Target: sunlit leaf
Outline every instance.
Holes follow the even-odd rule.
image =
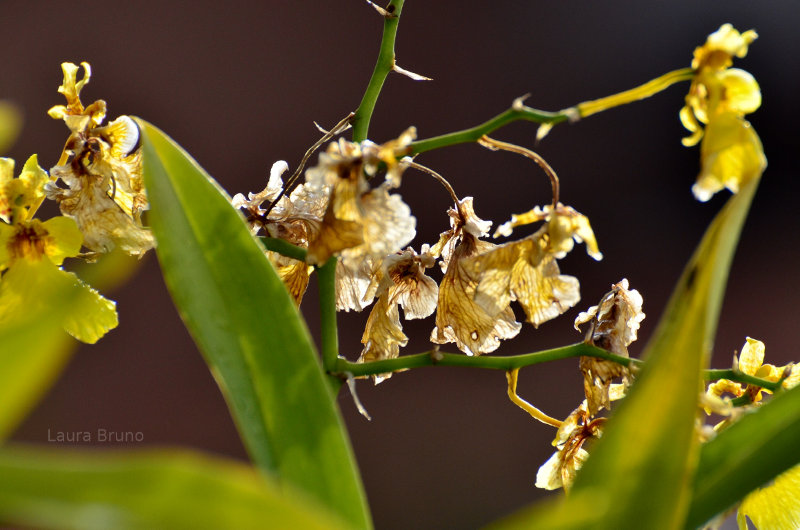
[[[694,492],[686,528],[698,527],[715,515],[729,508],[756,487],[762,486],[782,472],[800,463],[800,452],[797,447],[800,436],[800,386],[784,393],[780,393],[754,412],[748,414],[720,433],[701,448],[699,462],[694,482]]]
[[[29,306],[11,318],[0,321],[0,410],[0,441],[10,435],[13,431],[51,387],[62,371],[78,343],[64,332],[62,323],[68,315],[75,315],[77,306],[81,300],[70,295],[71,288],[62,284],[63,291],[32,292],[39,284],[29,283],[25,294],[48,302],[34,308]],[[139,264],[137,260],[118,251],[110,255],[101,257],[97,263],[80,264],[76,269],[78,276],[92,286],[104,291],[114,288],[129,278]]]
[[[0,450],[0,523],[40,528],[91,529],[167,528],[172,529],[222,529],[292,528],[313,529],[344,528],[342,524],[303,497],[277,487],[252,468],[239,463],[185,451],[149,451],[102,453],[95,451],[39,449],[13,447]]]
[[[188,154],[154,126],[139,120],[143,134],[144,174],[152,209],[150,219],[157,238],[157,255],[175,304],[208,363],[229,404],[246,446],[257,465],[314,496],[350,523],[361,528],[370,526],[360,481],[346,432],[308,331],[296,307],[260,246],[230,203],[230,199]]]
[[[51,306],[40,306],[39,310],[0,322],[0,405],[0,441],[9,436],[49,388],[63,369],[70,354],[76,345],[75,341],[64,332],[62,322],[66,311],[70,310],[68,292],[62,293],[48,293],[52,301]]]
[[[591,455],[578,476],[570,496],[520,513],[498,528],[524,527],[569,528],[629,528],[634,522],[636,528],[662,529],[683,527],[691,496],[691,483],[700,446],[694,431],[698,395],[702,385],[701,370],[706,366],[713,343],[730,265],[747,211],[758,183],[756,178],[731,198],[709,227],[694,255],[686,267],[661,320],[643,354],[646,362],[628,396],[617,408],[606,426],[605,434],[590,451]],[[588,509],[592,511],[592,516],[581,512]]]

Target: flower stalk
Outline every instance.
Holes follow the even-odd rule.
[[[405,0],[391,0],[385,10],[388,14],[384,15],[384,28],[378,58],[370,80],[352,122],[353,130],[353,141],[360,142],[366,139],[372,114],[386,78],[395,65],[395,42],[399,19]]]
[[[592,357],[611,361],[626,367],[640,367],[644,364],[643,360],[620,356],[584,342],[561,347],[524,354],[509,356],[467,356],[459,354],[441,352],[437,349],[422,353],[403,356],[393,359],[359,363],[351,362],[341,356],[336,360],[334,370],[330,371],[332,375],[346,379],[347,375],[355,377],[364,377],[377,374],[400,371],[427,366],[455,366],[510,371],[528,366],[569,358]],[[704,380],[711,381],[723,378],[757,386],[775,392],[781,388],[780,382],[774,382],[745,374],[738,370],[724,369],[710,369],[703,372]]]
[[[583,102],[571,107],[555,112],[544,111],[525,106],[522,102],[524,98],[517,98],[509,109],[481,124],[471,128],[413,142],[409,147],[409,156],[440,148],[457,144],[474,142],[504,126],[517,121],[529,121],[550,127],[566,121],[574,121],[611,108],[647,98],[679,82],[692,80],[695,71],[690,67],[670,72],[632,89],[599,99]]]

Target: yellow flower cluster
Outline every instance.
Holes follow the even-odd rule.
[[[695,50],[692,65],[695,75],[686,99],[686,105],[679,111],[682,124],[693,134],[683,140],[684,145],[691,146],[701,141],[701,170],[696,183],[692,189],[698,200],[706,201],[718,191],[724,188],[736,193],[743,184],[759,177],[767,165],[760,139],[744,116],[757,110],[761,103],[760,87],[751,74],[743,70],[731,67],[734,57],[742,58],[747,54],[748,46],[758,37],[753,30],[740,33],[729,24],[724,24],[707,38],[706,43]]]
[[[108,300],[79,280],[73,273],[62,270],[60,266],[65,258],[78,256],[84,239],[74,220],[61,216],[42,221],[32,218],[44,198],[44,186],[51,180],[40,167],[34,154],[26,163],[19,177],[13,178],[14,161],[4,158],[0,159],[0,257],[0,323],[22,314],[41,314],[53,301],[47,295],[62,291],[69,298],[72,309],[62,324],[66,331],[82,342],[94,343],[117,324],[117,316],[114,302]]]
[[[153,235],[142,225],[141,214],[148,206],[141,175],[141,153],[138,127],[130,117],[122,116],[104,126],[106,103],[100,99],[84,108],[79,95],[91,77],[90,65],[83,63],[84,76],[78,80],[79,67],[71,63],[62,63],[63,83],[57,90],[66,97],[66,105],[53,106],[48,112],[51,117],[65,121],[70,133],[58,163],[48,173],[39,167],[36,156],[29,158],[18,177],[14,178],[14,161],[0,158],[0,310],[0,322],[5,323],[22,314],[32,315],[45,314],[49,305],[60,303],[50,295],[62,292],[70,308],[62,324],[65,330],[80,341],[94,343],[118,323],[115,304],[82,282],[76,275],[60,268],[65,258],[90,258],[118,247],[129,254],[140,256],[154,245]],[[57,201],[63,215],[43,221],[33,217],[45,198]],[[84,247],[92,252],[81,254]]]

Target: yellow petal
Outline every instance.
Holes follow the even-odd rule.
[[[118,319],[115,302],[105,298],[96,291],[78,279],[74,274],[60,271],[63,276],[63,282],[71,282],[75,295],[73,310],[64,321],[64,329],[78,340],[90,344],[95,343],[109,331],[118,326]]]
[[[758,529],[765,530],[791,530],[800,528],[800,466],[796,466],[780,475],[771,483],[750,493],[741,503],[737,517],[741,527],[745,520],[745,516],[749,517]]]
[[[691,190],[699,201],[707,201],[715,193],[725,187],[735,194],[743,184],[760,177],[767,163],[760,140],[748,122],[731,113],[725,113],[715,117],[707,126],[701,148],[701,172]]]
[[[573,241],[579,243],[585,243],[587,252],[591,257],[598,261],[602,259],[602,254],[599,250],[594,234],[587,217],[581,214],[572,208],[559,203],[554,211],[551,211],[548,230],[552,250],[556,258],[562,258],[574,247]]]
[[[371,303],[375,293],[369,290],[375,266],[371,259],[365,259],[361,261],[341,260],[337,261],[335,282],[336,298],[336,311],[361,311]]]
[[[403,332],[400,324],[398,306],[394,303],[389,303],[389,292],[387,289],[378,299],[371,311],[361,340],[364,348],[357,362],[364,362],[397,358],[399,354],[399,349],[408,343],[408,338]],[[390,374],[384,374],[374,378],[376,384],[390,376]]]
[[[38,260],[32,261],[23,259],[16,261],[3,276],[0,282],[0,319],[28,312],[34,314],[44,310],[49,304],[66,302],[70,303],[71,310],[62,323],[65,330],[79,340],[93,344],[109,330],[117,326],[118,321],[114,302],[106,299],[78,279],[74,274],[63,271],[48,260]],[[57,293],[64,293],[64,299],[53,296]]]
[[[0,222],[0,272],[1,272],[10,265],[12,254],[9,244],[10,240],[16,233],[16,229],[10,225]]]
[[[708,36],[706,43],[695,50],[692,64],[692,68],[697,69],[701,68],[720,69],[727,68],[731,64],[733,55],[742,59],[747,53],[749,44],[757,38],[756,31],[750,30],[740,34],[731,24],[725,23],[718,30]]]
[[[721,72],[718,76],[724,91],[718,112],[734,112],[742,115],[752,113],[760,107],[762,99],[759,85],[753,76],[749,73],[743,70],[732,68]]]
[[[465,264],[466,258],[489,251],[495,246],[490,243],[480,241],[466,233],[463,240],[455,249],[448,265],[445,275],[440,284],[436,321],[436,325],[431,336],[431,341],[440,344],[455,342],[458,348],[469,355],[477,355],[493,351],[499,347],[500,341],[514,337],[519,333],[521,326],[515,319],[513,312],[508,305],[493,314],[489,313],[474,300],[479,278],[474,274],[474,269]]]
[[[681,141],[684,146],[689,147],[696,145],[702,139],[704,131],[698,122],[694,112],[690,105],[686,105],[680,109],[679,114],[680,120],[684,127],[692,133],[689,137],[684,137]]]
[[[763,363],[765,355],[765,347],[764,343],[758,340],[747,337],[744,345],[739,356],[739,370],[748,375],[755,375]]]
[[[536,476],[535,487],[549,490],[554,490],[562,487],[563,485],[561,470],[564,464],[563,451],[556,451],[539,469]]]
[[[488,252],[470,259],[468,264],[480,278],[475,299],[490,315],[500,311],[513,300],[517,300],[523,308],[530,323],[537,327],[541,324],[558,316],[574,306],[580,299],[578,279],[561,274],[553,254],[546,252],[547,242],[540,231],[532,236],[519,241],[498,246]]]
[[[275,252],[267,251],[266,255],[275,267],[278,274],[297,305],[299,306],[307,289],[312,268],[304,262],[283,256]]]
[[[82,245],[83,237],[74,220],[63,216],[58,216],[45,221],[42,225],[51,237],[48,241],[45,247],[46,256],[56,265],[61,265],[65,257],[73,257],[79,254]]]

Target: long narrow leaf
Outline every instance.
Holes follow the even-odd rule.
[[[4,321],[0,327],[0,405],[0,441],[4,440],[13,431],[50,387],[65,365],[75,345],[75,341],[64,332],[61,323],[65,314],[69,309],[69,298],[57,293],[47,293],[52,301],[50,306],[43,306],[36,313],[23,315],[10,321]]]
[[[245,444],[257,465],[317,498],[356,527],[370,527],[362,489],[349,441],[308,331],[298,311],[257,241],[253,238],[240,215],[230,205],[229,198],[187,153],[154,126],[139,120],[143,134],[144,174],[152,209],[150,218],[158,243],[157,252],[165,280],[183,320],[196,341],[226,397]]]
[[[694,432],[698,395],[702,384],[701,371],[706,365],[712,347],[730,266],[742,226],[758,183],[756,178],[733,196],[711,224],[680,279],[666,310],[644,354],[646,362],[628,396],[620,405],[607,424],[603,438],[592,448],[591,456],[579,474],[570,496],[549,509],[536,508],[513,517],[504,528],[528,525],[552,528],[583,528],[588,524],[603,528],[625,528],[672,529],[683,527],[691,496],[691,480],[697,464],[699,443]],[[593,515],[587,516],[584,512],[590,504]]]
[[[797,447],[800,436],[800,387],[778,395],[757,410],[740,419],[701,448],[700,459],[694,481],[694,493],[685,528],[697,528],[715,515],[724,511],[740,500],[749,492],[773,479],[782,472],[800,463],[800,452]]]
[[[46,393],[62,372],[78,343],[63,330],[62,322],[67,315],[79,313],[69,292],[56,290],[49,286],[28,285],[26,294],[34,299],[48,300],[46,305],[24,307],[25,311],[6,319],[0,319],[0,422],[0,442],[10,435],[19,424]],[[93,287],[105,291],[112,289],[128,280],[138,267],[139,261],[121,252],[114,252],[103,257],[96,263],[78,265],[77,272],[79,277]]]
[[[95,529],[164,528],[193,530],[231,528],[241,529],[284,528],[322,529],[343,528],[342,524],[305,499],[280,490],[252,468],[235,462],[184,451],[155,451],[100,453],[93,451],[38,449],[15,447],[0,449],[0,523],[62,529]]]

